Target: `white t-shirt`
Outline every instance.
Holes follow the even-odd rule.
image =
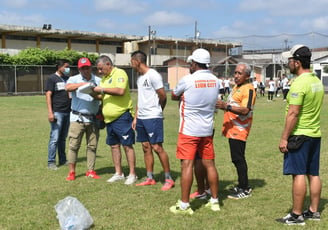
[[[275,90],[275,82],[272,80],[270,80],[269,83],[269,90],[270,92],[274,92]]]
[[[219,83],[219,88],[222,89],[224,88],[223,84],[223,80],[222,79],[218,79]]]
[[[180,111],[180,122],[179,133],[191,136],[200,137],[205,137],[213,135],[214,115],[216,102],[218,98],[219,92],[219,83],[218,78],[214,75],[208,70],[198,70],[192,74],[185,76],[181,79],[176,87],[173,91],[173,94],[177,96],[181,96]]]
[[[159,103],[159,98],[156,92],[156,90],[164,87],[162,77],[157,71],[153,69],[149,69],[144,75],[139,76],[137,80],[138,94],[138,112],[137,117],[140,119],[163,118],[162,108]]]
[[[256,79],[255,81],[254,79],[253,84],[254,89],[257,89],[258,83]]]
[[[289,81],[287,77],[285,77],[282,81],[282,85],[283,89],[289,89],[290,88],[288,84]]]
[[[230,80],[226,79],[223,81],[224,88],[225,87],[226,88],[230,88]]]

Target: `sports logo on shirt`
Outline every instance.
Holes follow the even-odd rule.
[[[122,77],[119,77],[117,81],[120,83],[122,83],[126,80]]]
[[[143,84],[144,87],[149,87],[149,83],[148,83],[147,79],[146,79]]]

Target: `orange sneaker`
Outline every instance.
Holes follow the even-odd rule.
[[[75,180],[75,172],[69,172],[69,173],[66,179],[68,181]]]
[[[153,179],[147,178],[145,181],[135,185],[138,186],[142,186],[151,185],[155,185],[156,183],[157,182]]]
[[[86,177],[90,177],[95,179],[99,179],[101,177],[99,176],[98,176],[94,170],[90,170],[86,172]]]
[[[203,194],[201,194],[197,191],[193,193],[191,193],[189,197],[192,199],[202,199],[202,200],[206,199],[208,194],[207,194],[205,190]]]
[[[166,191],[174,187],[175,185],[174,181],[170,179],[166,179],[164,184],[161,189],[162,191]]]

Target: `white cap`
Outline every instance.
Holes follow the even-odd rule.
[[[290,51],[284,52],[282,53],[282,57],[287,59],[292,58],[311,58],[311,53],[309,49],[309,48],[304,45],[300,44],[296,44],[298,45],[294,45]]]
[[[200,48],[193,51],[192,55],[187,58],[187,62],[191,62],[192,61],[203,64],[210,64],[210,53],[206,50],[202,48]]]

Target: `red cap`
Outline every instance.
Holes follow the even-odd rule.
[[[82,68],[84,66],[92,66],[90,60],[88,58],[84,57],[83,57],[79,59],[78,64],[78,68]]]

